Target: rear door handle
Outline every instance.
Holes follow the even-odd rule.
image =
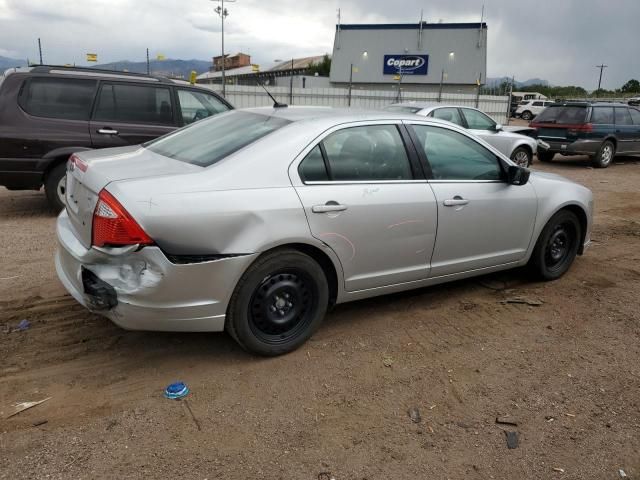
[[[97,133],[101,134],[112,135],[117,135],[118,133],[118,131],[110,128],[101,128],[97,130]]]
[[[342,205],[335,202],[328,202],[323,205],[316,205],[312,207],[312,213],[325,213],[345,211],[348,207],[346,205]]]
[[[467,205],[470,201],[459,196],[456,196],[452,199],[448,199],[443,202],[444,206],[456,206]]]

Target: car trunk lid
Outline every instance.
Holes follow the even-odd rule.
[[[187,174],[203,169],[202,167],[171,159],[157,154],[139,146],[132,146],[94,151],[75,154],[78,160],[68,164],[66,184],[66,206],[69,217],[78,238],[85,247],[90,248],[92,241],[92,227],[93,215],[98,199],[99,192],[109,184],[114,182],[146,177]]]

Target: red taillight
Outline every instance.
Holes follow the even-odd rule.
[[[137,244],[144,245],[151,245],[153,241],[118,201],[110,193],[103,189],[99,195],[98,202],[95,208],[93,216],[92,235],[92,244],[99,247],[108,246],[120,246]]]
[[[72,154],[69,159],[69,163],[73,164],[74,168],[77,168],[83,172],[86,172],[88,168],[88,164],[82,160],[77,156],[74,154]]]
[[[589,133],[593,132],[593,125],[590,123],[584,123],[586,124],[581,124],[573,126],[567,129],[567,133],[571,134],[586,133],[584,132]]]

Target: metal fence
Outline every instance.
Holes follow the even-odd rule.
[[[397,91],[389,90],[368,90],[341,88],[294,88],[269,86],[267,90],[280,102],[293,105],[344,107],[368,109],[378,109],[398,101]],[[401,91],[401,101],[437,102],[444,104],[475,107],[487,113],[498,123],[506,123],[510,104],[508,95],[481,95],[466,93],[445,93],[431,92]],[[261,106],[271,106],[273,102],[262,87],[253,86],[226,85],[226,99],[237,108],[245,108]],[[216,91],[221,94],[221,85],[199,85]]]

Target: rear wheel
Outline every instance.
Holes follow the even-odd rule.
[[[597,168],[607,168],[611,163],[615,155],[615,145],[611,141],[607,140],[602,143],[602,144],[598,152],[592,159],[593,166]]]
[[[542,162],[551,162],[555,155],[555,152],[542,151],[538,151],[537,154],[537,158]]]
[[[299,347],[312,335],[322,322],[328,307],[329,293],[327,280],[321,267],[315,260],[297,251],[288,249],[280,249],[267,254],[259,259],[247,270],[238,283],[230,302],[225,329],[243,348],[253,353],[266,356],[274,356],[289,352]]]
[[[532,119],[533,117],[532,113],[529,111],[525,111],[521,114],[521,118],[524,120],[528,121]]]
[[[529,167],[532,161],[532,154],[527,148],[523,147],[518,147],[511,153],[511,160],[519,166],[522,167]]]
[[[46,176],[45,185],[45,192],[50,208],[57,213],[65,208],[66,171],[66,162],[62,162],[51,169]]]
[[[581,225],[575,214],[567,210],[562,210],[554,215],[544,228],[536,244],[529,263],[529,267],[533,274],[542,280],[554,280],[562,276],[571,266],[578,252],[581,235]]]

